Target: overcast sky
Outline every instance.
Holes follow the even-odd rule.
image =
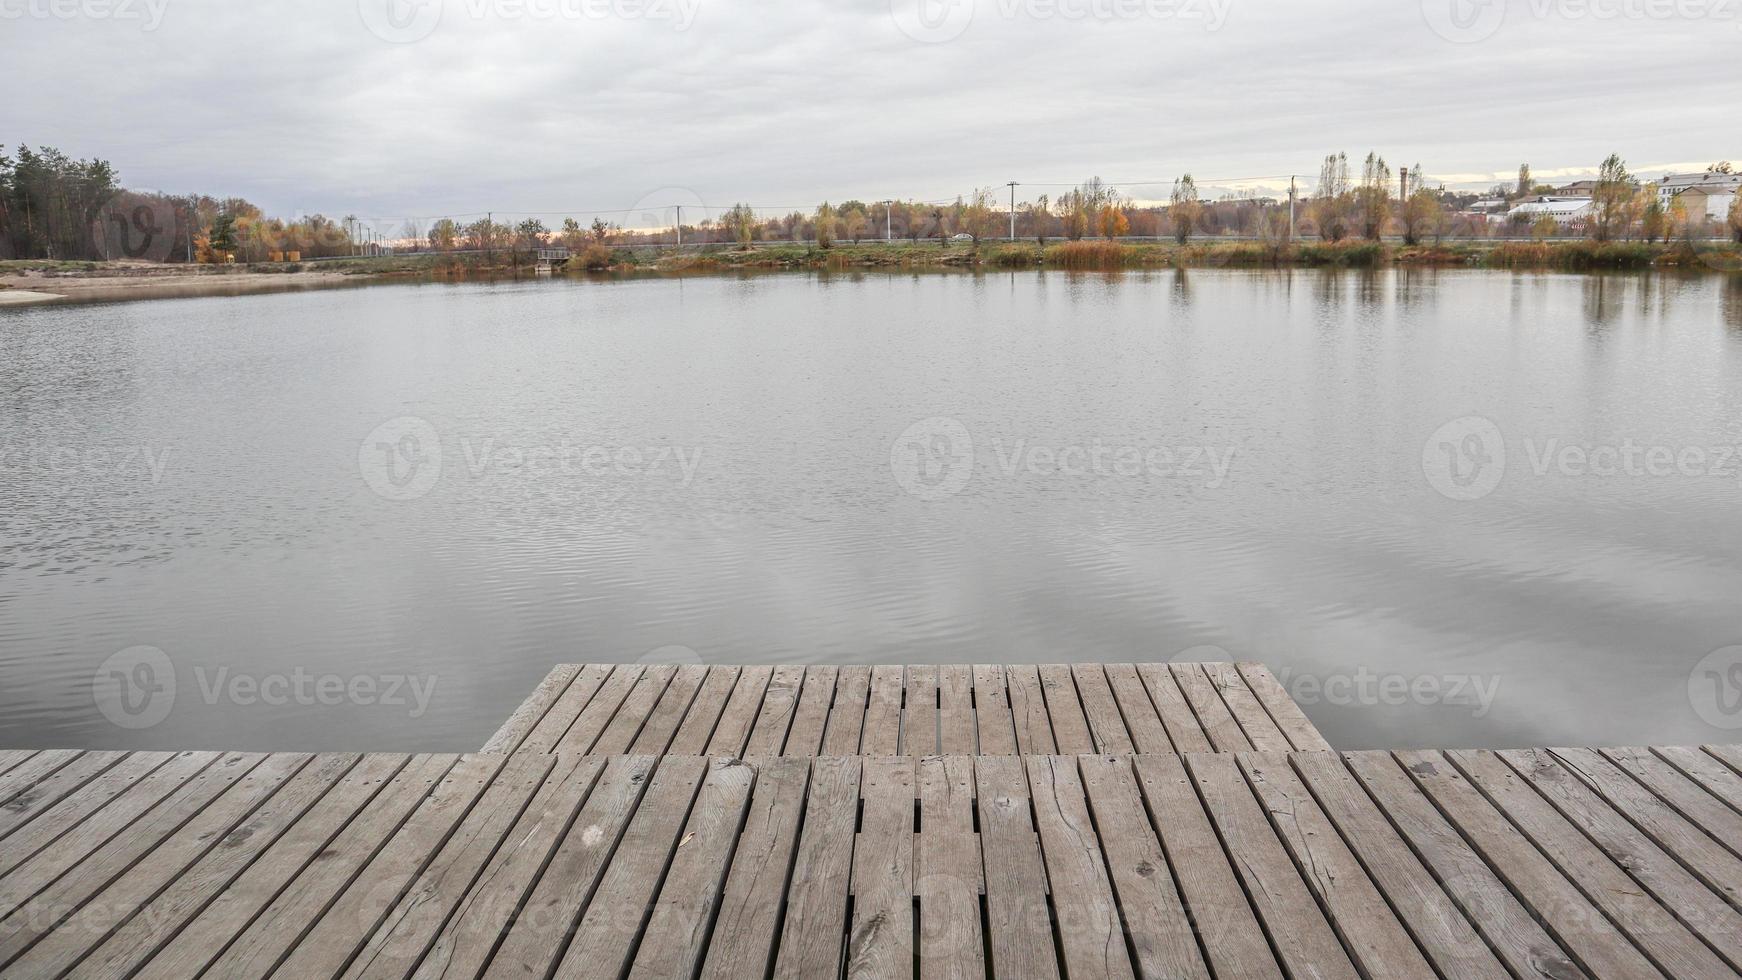
[[[1314,174],[1326,152],[1376,149],[1394,165],[1420,163],[1436,183],[1486,186],[1528,160],[1540,179],[1586,175],[1611,150],[1648,175],[1742,155],[1742,0],[1156,0],[357,0],[0,0],[0,58],[9,90],[0,109],[0,141],[55,145],[74,155],[109,158],[129,187],[245,196],[275,214],[319,212],[396,219],[485,212],[584,213],[674,203],[807,208],[820,199],[951,198],[976,186],[1023,180],[1022,197],[1095,174],[1117,182],[1167,179],[1188,170],[1206,180]],[[1162,197],[1165,187],[1126,185],[1137,198]],[[1245,182],[1246,186],[1286,186],[1285,178]]]

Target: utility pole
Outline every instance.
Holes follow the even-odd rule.
[[[1405,201],[1408,197],[1409,175],[1409,170],[1407,166],[1400,166],[1400,189],[1399,202]]]
[[[1291,243],[1295,240],[1296,186],[1295,177],[1291,175],[1290,179],[1289,200],[1289,242]]]
[[[892,243],[892,201],[885,201],[886,219],[886,243]]]
[[[487,264],[493,264],[493,241],[494,233],[493,212],[487,212],[484,240],[486,248]]]
[[[676,205],[676,246],[681,249],[681,227],[682,221],[681,216],[682,204]]]
[[[1009,225],[1009,240],[1015,241],[1015,215],[1014,192],[1015,187],[1018,186],[1018,182],[1011,181],[1006,183],[1010,190]]]

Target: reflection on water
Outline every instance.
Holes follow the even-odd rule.
[[[632,659],[678,645],[711,662],[1039,661],[1231,656],[1269,662],[1340,747],[1721,741],[1733,716],[1698,688],[1700,659],[1742,639],[1742,463],[1717,464],[1721,449],[1742,445],[1742,279],[1407,270],[1376,272],[1171,270],[1119,274],[845,274],[435,285],[8,311],[0,315],[0,745],[474,749],[555,661]],[[1647,452],[1706,452],[1701,468],[1649,472]],[[1635,472],[1610,465],[1636,446]]]

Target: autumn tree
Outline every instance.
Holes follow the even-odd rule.
[[[1341,241],[1349,232],[1350,212],[1353,206],[1353,197],[1350,187],[1346,154],[1340,152],[1327,155],[1321,166],[1316,196],[1309,210],[1310,216],[1317,226],[1321,239],[1333,242]]]
[[[607,244],[610,237],[622,229],[614,223],[606,222],[602,217],[595,217],[589,226],[588,232],[594,244],[602,245]]]
[[[1391,206],[1390,189],[1392,171],[1383,158],[1371,151],[1363,162],[1361,182],[1356,191],[1356,215],[1363,237],[1373,241],[1378,241],[1389,218]]]
[[[1185,245],[1202,214],[1202,206],[1195,182],[1191,174],[1186,173],[1174,183],[1170,199],[1169,214],[1172,224],[1174,237],[1179,244]]]
[[[834,240],[836,217],[833,209],[827,201],[819,205],[814,216],[813,236],[818,248],[831,248]]]
[[[1554,217],[1545,213],[1539,216],[1531,226],[1531,237],[1537,241],[1541,241],[1555,236],[1559,230],[1559,226]]]
[[[720,226],[732,240],[737,242],[742,250],[748,251],[754,241],[757,221],[754,211],[747,203],[737,203],[723,214],[720,219]]]
[[[1734,196],[1727,213],[1727,227],[1733,240],[1738,244],[1742,244],[1742,192]]]
[[[862,206],[843,208],[840,217],[840,223],[844,235],[856,245],[860,242],[869,227],[869,219]]]
[[[587,235],[585,230],[574,217],[565,217],[562,227],[557,239],[561,245],[569,249],[573,252],[578,252],[587,245]]]
[[[515,237],[516,247],[525,250],[537,249],[544,246],[548,238],[549,232],[541,220],[534,218],[529,218],[520,222],[515,229]]]
[[[1053,218],[1050,208],[1049,195],[1041,194],[1033,201],[1024,205],[1023,214],[1030,233],[1034,235],[1039,245],[1045,246],[1047,233]]]
[[[1658,186],[1654,183],[1647,183],[1640,192],[1646,199],[1641,218],[1641,227],[1642,235],[1648,243],[1653,243],[1666,236],[1668,217],[1658,193]]]
[[[1633,179],[1618,154],[1611,154],[1601,164],[1592,197],[1593,217],[1590,228],[1591,236],[1599,241],[1608,241],[1616,234],[1625,218],[1627,207],[1633,195]]]
[[[1522,163],[1519,168],[1516,185],[1513,194],[1514,198],[1523,198],[1530,194],[1533,186],[1531,170],[1528,163]]]
[[[1441,233],[1444,222],[1444,211],[1437,193],[1426,188],[1417,186],[1402,205],[1403,236],[1406,244],[1417,245],[1425,235],[1433,235],[1437,240]]]

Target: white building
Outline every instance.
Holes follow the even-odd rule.
[[[1690,189],[1698,189],[1710,195],[1733,195],[1742,189],[1742,174],[1706,172],[1701,172],[1669,175],[1658,182],[1658,192],[1660,203],[1667,207],[1671,199]]]
[[[1518,204],[1506,213],[1508,221],[1518,225],[1530,225],[1544,215],[1552,217],[1558,225],[1563,228],[1581,223],[1590,216],[1593,202],[1589,197],[1577,198],[1549,197],[1544,196]]]

